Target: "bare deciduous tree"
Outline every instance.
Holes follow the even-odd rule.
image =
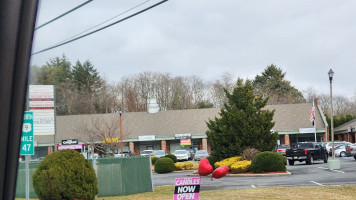
[[[112,156],[117,153],[120,146],[119,127],[119,123],[118,116],[114,115],[91,115],[88,121],[83,121],[76,130],[79,133],[87,135],[92,146],[97,150],[108,156]]]

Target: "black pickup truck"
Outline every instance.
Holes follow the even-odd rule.
[[[314,142],[301,142],[296,144],[289,149],[287,149],[285,155],[288,161],[289,165],[294,165],[294,162],[297,161],[301,162],[306,161],[306,164],[311,165],[314,163],[314,160],[323,160],[326,164],[328,159],[328,155],[327,150],[318,143]]]

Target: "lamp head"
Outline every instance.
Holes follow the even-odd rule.
[[[330,82],[334,79],[333,78],[334,73],[331,68],[328,73]]]

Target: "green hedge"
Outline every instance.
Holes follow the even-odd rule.
[[[154,168],[155,172],[160,173],[167,173],[171,172],[175,170],[175,166],[173,161],[172,160],[172,159],[164,157],[160,158],[156,161]]]
[[[41,200],[54,199],[81,199],[94,200],[98,192],[97,180],[95,172],[91,164],[79,152],[68,149],[66,150],[61,150],[48,155],[42,161],[33,175],[33,186],[36,194]]]
[[[173,162],[176,163],[177,163],[177,157],[174,155],[172,154],[168,154],[164,156],[164,157],[172,159]]]
[[[286,159],[283,155],[279,154],[280,153],[265,151],[267,152],[263,152],[256,155],[253,160],[250,167],[250,171],[257,173],[266,172],[286,171]]]
[[[156,164],[154,163],[160,158],[153,156],[152,155],[151,160],[152,164]]]
[[[214,170],[215,168],[215,163],[220,161],[220,159],[212,155],[208,156],[207,158],[210,164],[213,168]]]

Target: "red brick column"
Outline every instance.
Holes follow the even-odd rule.
[[[327,142],[328,141],[327,138],[327,133],[325,132],[322,137],[323,142]]]
[[[285,134],[284,137],[284,144],[286,144],[290,146],[290,141],[289,134]]]
[[[166,143],[166,148],[165,151],[166,149],[166,154],[170,154],[170,141],[165,141]]]
[[[54,147],[50,146],[48,148],[48,155],[52,153],[53,152],[53,148]]]
[[[285,139],[284,135],[280,135],[280,144],[285,144],[284,141],[285,143]]]
[[[134,142],[134,149],[133,153],[138,156],[139,154],[140,156],[139,143],[138,142]]]
[[[344,133],[344,141],[351,142],[349,140],[349,136],[347,132],[345,135]]]
[[[161,140],[161,150],[165,150],[165,152],[167,148],[166,145],[166,141],[165,140]]]
[[[133,152],[134,154],[134,142],[129,142],[129,151]]]
[[[208,150],[207,140],[208,139],[204,138],[202,140],[202,148],[200,149],[204,150]]]

